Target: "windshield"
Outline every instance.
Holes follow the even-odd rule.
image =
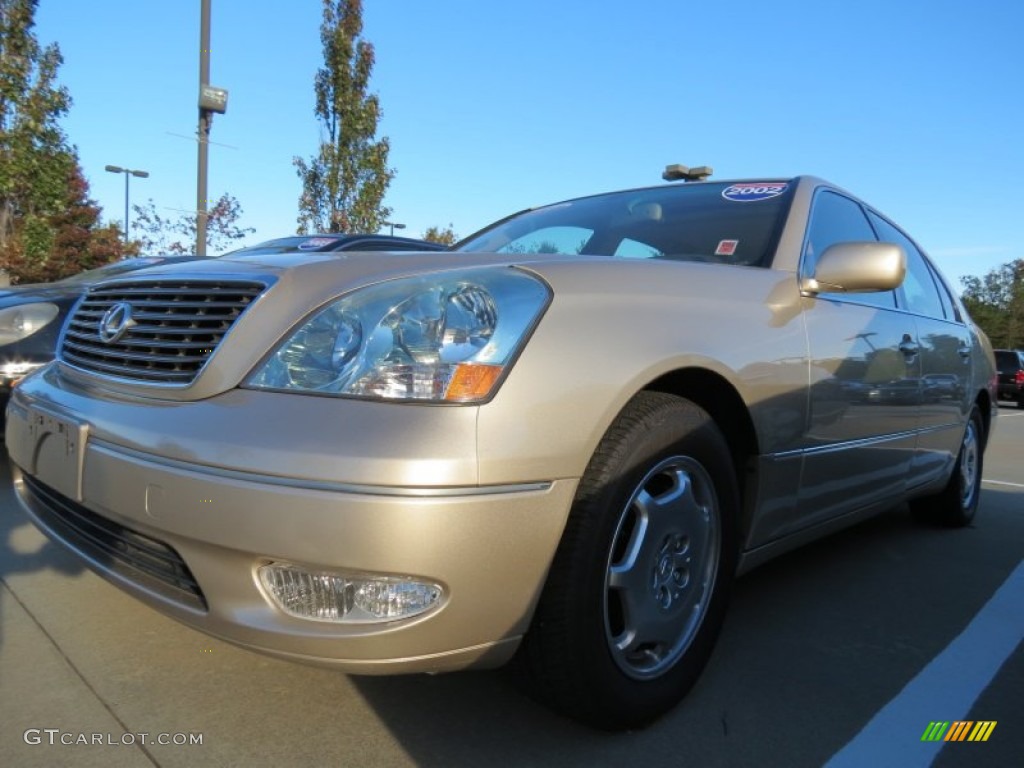
[[[626,191],[573,200],[520,213],[487,228],[456,245],[455,250],[520,254],[588,254],[626,258],[707,261],[763,267],[769,258],[796,184],[785,181],[732,183],[698,183]]]

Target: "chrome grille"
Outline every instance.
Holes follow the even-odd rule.
[[[104,375],[157,384],[188,384],[192,382],[237,319],[266,287],[261,283],[221,280],[209,281],[160,279],[131,281],[92,287],[78,305],[65,330],[60,352],[60,360],[77,368]],[[108,312],[123,304],[129,305],[132,322],[110,341],[101,338],[101,327]]]

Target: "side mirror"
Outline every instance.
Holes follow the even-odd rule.
[[[812,274],[801,279],[800,291],[806,295],[814,295],[821,292],[877,292],[893,290],[903,283],[906,272],[906,254],[901,246],[889,243],[869,242],[847,242],[830,245],[819,258]]]

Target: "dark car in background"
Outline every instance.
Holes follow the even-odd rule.
[[[13,286],[0,291],[0,410],[6,401],[14,383],[29,373],[54,359],[56,345],[65,319],[73,306],[91,284],[150,266],[204,259],[193,255],[164,255],[160,256],[129,258],[50,283]],[[231,252],[232,255],[249,254],[273,254],[289,252],[375,251],[431,251],[446,250],[446,246],[421,240],[383,235],[339,234],[317,234],[306,236],[291,236],[270,240]]]
[[[196,257],[165,256],[129,258],[50,283],[30,284],[13,286],[0,290],[0,403],[5,402],[13,384],[27,374],[52,360],[63,321],[71,308],[89,285],[95,282],[147,267],[170,262],[191,260]]]
[[[373,251],[439,251],[448,250],[446,245],[417,239],[383,235],[360,235],[333,233],[332,234],[297,235],[278,238],[226,253],[221,255],[274,254],[293,252]]]
[[[1018,408],[1024,408],[1024,351],[1016,350],[995,350],[996,365],[998,372],[998,399],[1003,400],[1011,400],[1016,401]]]

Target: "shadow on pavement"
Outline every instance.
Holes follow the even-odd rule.
[[[519,693],[509,672],[456,673],[434,677],[352,678],[354,684],[413,761],[420,765],[478,765],[496,761],[503,765],[614,765],[641,761],[651,765],[739,765],[758,764],[821,765],[960,632],[1019,562],[1019,551],[999,545],[1009,536],[1024,540],[1024,518],[1013,512],[1020,495],[987,489],[977,526],[954,531],[917,522],[906,505],[762,566],[737,582],[726,624],[708,669],[686,700],[663,719],[640,733],[611,734],[592,731],[551,713]]]
[[[0,440],[0,601],[8,591],[14,596],[17,592],[11,579],[26,574],[47,570],[74,577],[85,569],[75,558],[42,534],[29,520],[17,501],[13,490],[10,470],[5,448]],[[3,646],[2,624],[0,625],[0,650]]]

